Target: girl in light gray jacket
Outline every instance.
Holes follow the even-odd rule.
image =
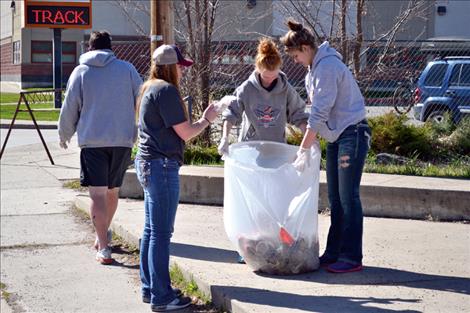
[[[297,170],[302,171],[308,164],[310,148],[316,142],[317,133],[328,141],[327,150],[327,171],[328,194],[331,211],[331,225],[329,231],[326,250],[320,258],[320,264],[326,266],[328,271],[338,273],[358,271],[362,269],[362,246],[363,218],[359,187],[365,159],[370,146],[371,131],[367,123],[364,101],[358,86],[348,67],[342,61],[342,56],[326,42],[317,47],[313,33],[298,23],[289,20],[288,25],[290,30],[281,40],[285,47],[286,51],[296,62],[308,67],[308,73],[305,79],[306,88],[312,107],[305,135],[303,139],[294,164]]]

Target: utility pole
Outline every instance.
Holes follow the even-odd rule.
[[[174,36],[173,27],[174,21],[173,8],[173,4],[171,0],[151,0],[150,3],[151,33],[150,37],[151,45],[151,53],[159,46],[162,44],[174,44]]]

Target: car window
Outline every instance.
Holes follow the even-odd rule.
[[[459,64],[454,66],[449,82],[450,86],[470,87],[470,64]]]
[[[470,64],[463,64],[461,70],[459,86],[461,86],[470,87]]]
[[[448,64],[434,64],[429,70],[425,79],[424,85],[426,86],[437,87],[441,87],[443,79],[447,69]]]
[[[460,64],[456,64],[455,66],[454,64],[449,82],[449,85],[452,86],[459,86],[462,65]]]

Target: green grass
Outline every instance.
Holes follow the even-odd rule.
[[[17,103],[19,98],[19,94],[15,93],[0,93],[0,103]]]
[[[457,178],[470,179],[470,164],[462,161],[456,161],[450,164],[441,165],[429,164],[417,164],[413,161],[403,165],[380,165],[368,159],[365,165],[364,172],[371,173],[390,174],[431,177],[452,178]]]
[[[4,92],[0,93],[0,103],[17,103],[19,98],[19,93],[2,93]],[[50,88],[28,88],[30,89],[26,89],[26,91],[32,91],[43,90],[52,89]],[[49,94],[48,92],[47,96],[41,96],[47,98],[51,101],[53,101],[53,94],[51,93]]]
[[[53,109],[53,103],[46,103],[44,104],[39,104],[31,105],[31,109],[33,110],[33,114],[37,121],[58,121],[60,111],[59,109],[47,111],[34,111],[36,109]],[[15,110],[17,105],[0,105],[0,118],[10,120],[13,118]],[[19,112],[17,116],[17,120],[32,120],[28,112]],[[19,109],[26,109],[26,106],[22,104]]]
[[[202,301],[205,305],[209,305],[211,302],[210,298],[200,290],[197,284],[192,277],[189,281],[185,278],[180,268],[174,263],[170,268],[170,273],[171,281],[186,294],[197,298]]]
[[[6,291],[6,285],[4,283],[0,282],[0,286],[1,294],[2,298],[6,300],[5,301],[9,302],[11,295],[10,293]]]
[[[65,188],[72,189],[78,191],[87,191],[88,189],[87,187],[83,187],[80,185],[80,181],[77,179],[75,180],[69,180],[63,183],[63,187]]]
[[[44,93],[40,95],[30,95],[26,94],[27,98],[36,120],[41,121],[57,121],[60,113],[59,109],[54,110],[53,97],[53,93]],[[19,93],[0,93],[0,118],[10,120],[12,119],[19,99]],[[17,116],[17,120],[32,120],[28,112],[19,112]],[[31,91],[48,89],[50,88],[31,88],[26,91]],[[49,111],[33,111],[37,109],[52,109]],[[23,102],[19,109],[27,109]],[[34,101],[46,101],[48,102],[34,103]]]

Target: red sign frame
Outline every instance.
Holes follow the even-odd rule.
[[[92,29],[92,0],[88,2],[65,2],[43,1],[34,1],[24,0],[25,6],[24,19],[26,28],[60,28],[67,29],[71,28],[80,29]],[[34,12],[37,23],[30,20],[35,18],[29,14],[33,14]],[[81,23],[77,23],[80,21],[84,21]]]

